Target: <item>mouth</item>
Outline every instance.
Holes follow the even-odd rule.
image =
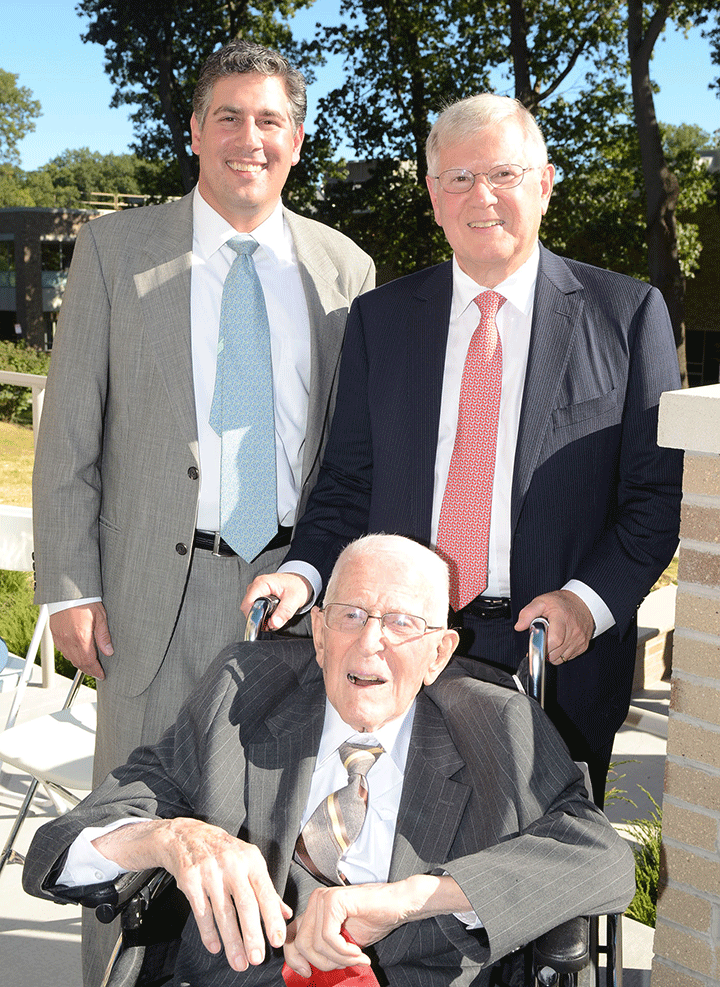
[[[264,164],[257,164],[237,162],[228,161],[227,164],[230,169],[236,172],[256,174],[264,170],[265,166]]]
[[[485,229],[504,225],[504,221],[497,219],[496,220],[482,221],[472,221],[467,224],[469,228],[478,229]]]
[[[353,685],[361,688],[365,688],[385,684],[386,680],[377,676],[348,673],[347,678],[349,682]]]

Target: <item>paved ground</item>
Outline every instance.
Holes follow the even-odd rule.
[[[81,987],[79,951],[80,931],[80,908],[75,906],[61,906],[28,896],[21,889],[21,867],[11,863],[0,875],[0,983],[5,987]],[[618,777],[616,784],[637,807],[619,798],[610,802],[606,810],[612,822],[619,825],[648,814],[650,805],[640,786],[650,792],[659,804],[662,800],[665,740],[659,736],[666,724],[669,683],[660,684],[635,697],[628,724],[617,734],[614,757]],[[624,987],[647,987],[652,959],[653,930],[624,919]],[[6,772],[0,777],[0,840],[3,845],[24,792],[25,779],[16,773]],[[60,706],[66,690],[64,682],[50,694],[35,683],[30,686],[22,707],[20,719]],[[56,812],[50,801],[39,799],[31,817],[26,822],[17,840],[18,851],[24,852],[37,828]],[[5,723],[10,701],[8,695],[0,693],[0,726]]]

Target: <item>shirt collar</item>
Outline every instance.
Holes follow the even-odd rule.
[[[530,256],[521,267],[493,289],[504,297],[520,312],[527,317],[531,315],[539,263],[539,247],[537,243]],[[490,289],[473,281],[460,267],[454,255],[453,258],[453,291],[451,320],[458,318],[480,293]]]
[[[406,764],[416,705],[416,700],[403,715],[387,723],[373,733],[359,733],[345,723],[330,702],[326,700],[324,725],[315,766],[320,765],[336,752],[340,744],[347,741],[367,746],[379,743],[391,758],[400,772],[404,773]]]
[[[206,260],[238,233],[229,223],[206,202],[196,185],[193,200],[193,251]],[[279,200],[271,215],[250,234],[266,252],[272,261],[278,262],[292,260],[292,239],[284,220],[282,202]]]

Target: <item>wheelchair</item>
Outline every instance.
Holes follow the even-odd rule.
[[[77,890],[86,892],[80,899],[83,905],[94,908],[99,921],[109,923],[120,917],[121,932],[100,987],[158,987],[171,981],[182,930],[190,912],[189,905],[170,875],[161,869],[122,875],[113,882]],[[522,950],[496,965],[493,984],[504,987],[622,987],[621,914],[610,914],[605,916],[577,917],[546,933]],[[488,669],[488,680],[524,691],[543,706],[547,624],[543,618],[532,623],[529,636],[528,669],[524,687],[516,676]],[[255,641],[278,600],[272,597],[256,601],[248,618],[245,641]],[[599,965],[602,955],[606,958],[604,966]]]

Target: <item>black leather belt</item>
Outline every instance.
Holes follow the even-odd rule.
[[[192,546],[197,549],[207,550],[218,556],[230,557],[238,554],[215,532],[204,531],[196,529]],[[263,552],[289,545],[291,541],[292,527],[280,525],[276,534],[264,548]]]
[[[510,618],[512,616],[511,603],[510,598],[499,598],[482,596],[478,596],[464,607],[464,611],[482,619],[494,619],[500,617]]]

